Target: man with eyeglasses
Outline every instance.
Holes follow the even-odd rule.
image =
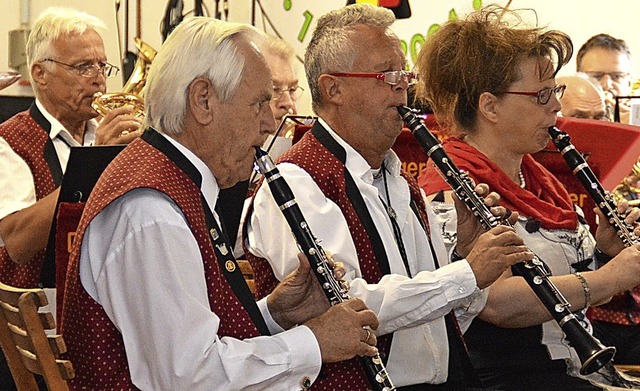
[[[305,55],[305,66],[315,111],[319,118],[313,128],[279,160],[278,169],[292,189],[297,203],[322,247],[344,264],[350,284],[349,295],[361,298],[379,315],[378,346],[392,381],[401,390],[421,390],[436,386],[461,389],[475,384],[453,314],[455,309],[463,323],[480,310],[484,302],[479,288],[484,288],[509,266],[530,256],[513,231],[503,226],[483,234],[471,245],[478,232],[475,219],[467,214],[460,232],[466,245],[473,249],[465,260],[446,265],[448,256],[438,227],[428,223],[434,221],[431,209],[426,207],[415,181],[400,171],[401,163],[391,148],[403,128],[396,106],[407,104],[407,87],[416,80],[414,74],[405,70],[406,62],[399,40],[388,27],[396,20],[390,10],[363,4],[355,4],[333,11],[320,18]],[[267,295],[279,281],[297,266],[294,239],[267,186],[263,184],[258,190],[253,203],[253,212],[247,218],[245,243],[254,272],[258,298]],[[314,389],[366,389],[370,388],[359,362],[351,361],[336,365],[326,365]],[[491,204],[497,203],[497,195],[492,193],[487,198]],[[486,186],[478,189],[486,194]]]
[[[61,182],[72,146],[127,143],[137,137],[140,121],[129,114],[130,108],[116,109],[100,122],[96,122],[97,112],[90,106],[95,92],[105,92],[106,78],[118,74],[118,68],[107,62],[103,42],[97,30],[106,26],[98,19],[85,13],[70,9],[50,8],[42,13],[34,23],[27,45],[27,59],[31,72],[31,81],[36,99],[30,110],[15,115],[0,126],[0,189],[0,280],[9,285],[27,288],[39,286],[44,255]]]
[[[297,114],[296,102],[304,90],[299,85],[299,81],[294,66],[295,56],[295,52],[292,46],[282,39],[269,35],[261,45],[261,51],[265,57],[271,74],[273,85],[273,94],[270,104],[277,126],[281,121],[285,114],[293,115]]]
[[[631,54],[625,40],[615,38],[607,34],[598,34],[586,41],[579,50],[576,59],[577,71],[585,73],[599,82],[605,92],[608,102],[612,107],[615,103],[615,97],[630,96],[632,89],[632,80],[631,73],[632,69]],[[619,100],[620,122],[629,123],[630,104],[627,99]]]

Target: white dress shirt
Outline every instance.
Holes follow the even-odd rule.
[[[427,236],[411,208],[408,184],[400,175],[401,162],[391,150],[385,158],[387,189],[383,179],[374,179],[373,171],[366,161],[321,119],[320,123],[346,151],[346,166],[360,191],[384,245],[389,261],[391,275],[385,275],[378,284],[369,284],[362,277],[355,247],[345,219],[339,207],[324,195],[308,173],[294,164],[282,163],[277,166],[291,188],[307,222],[323,248],[344,264],[350,284],[349,295],[361,298],[378,316],[381,325],[375,334],[382,335],[395,331],[387,368],[397,386],[425,383],[439,384],[446,381],[448,370],[448,344],[443,316],[458,306],[476,315],[484,304],[484,297],[479,294],[474,274],[466,260],[446,265],[448,257],[432,212],[428,206],[433,246],[441,268],[436,270]],[[287,224],[265,183],[259,190],[254,201],[254,210],[248,228],[248,248],[254,255],[265,258],[269,261],[277,278],[281,279],[296,268],[298,248]],[[391,222],[381,198],[387,203],[387,190],[401,230],[412,278],[408,277],[393,233]]]
[[[136,189],[115,200],[92,221],[86,231],[81,248],[80,275],[82,285],[95,301],[101,304],[123,337],[132,380],[137,387],[144,390],[207,390],[300,389],[300,381],[306,377],[314,381],[322,365],[319,346],[311,330],[303,325],[284,332],[273,320],[263,299],[258,304],[270,330],[279,334],[269,337],[259,337],[242,340],[216,335],[221,320],[210,309],[203,262],[198,245],[180,208],[163,193],[150,189]],[[219,188],[212,174],[201,160],[171,138],[167,137],[197,168],[203,179],[201,189],[213,212]]]
[[[33,174],[24,160],[12,150],[6,141],[0,136],[0,172],[4,174],[0,176],[0,219],[10,214],[33,205],[36,201],[36,194]],[[72,146],[88,146],[93,144],[95,140],[95,131],[98,124],[95,119],[88,121],[83,144],[78,143],[56,118],[46,111],[40,102],[36,99],[35,103],[45,118],[51,125],[51,130],[49,136],[52,140],[63,173],[65,172]],[[0,246],[4,245],[0,237]]]

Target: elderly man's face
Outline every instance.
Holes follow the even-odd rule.
[[[266,51],[263,53],[271,72],[274,94],[273,98],[270,103],[271,109],[277,124],[280,123],[284,115],[289,114],[297,114],[297,89],[299,81],[296,75],[294,67],[291,61]]]
[[[368,149],[383,153],[391,147],[402,130],[403,123],[397,111],[397,106],[406,104],[408,84],[407,80],[402,80],[396,85],[390,85],[384,81],[373,78],[347,77],[340,77],[343,94],[340,114],[343,118],[343,122],[348,123],[354,128],[350,130],[352,138],[348,141],[358,149]],[[406,62],[399,40],[389,29],[360,25],[355,27],[349,35],[355,49],[355,59],[351,70],[343,70],[356,73],[363,72],[382,72],[403,70]]]
[[[238,89],[232,99],[227,102],[221,102],[214,98],[212,103],[215,108],[215,120],[212,124],[214,131],[208,131],[202,140],[203,144],[208,144],[207,152],[210,156],[203,159],[212,163],[208,165],[222,189],[232,186],[238,182],[249,178],[255,154],[255,148],[263,144],[268,134],[274,132],[274,118],[269,104],[273,88],[268,67],[263,57],[252,44],[242,40],[239,44],[239,52],[245,56],[245,67],[243,76]]]
[[[97,116],[97,112],[90,106],[96,92],[106,92],[106,78],[99,71],[97,75],[90,77],[82,76],[72,67],[83,64],[97,64],[106,62],[106,56],[103,42],[99,34],[93,29],[89,28],[82,34],[63,35],[53,42],[51,59],[60,63],[48,61],[38,64],[43,67],[42,81],[35,84],[46,107],[58,120],[85,121]],[[71,65],[70,67],[59,63]]]
[[[568,86],[563,96],[560,101],[562,106],[561,112],[563,116],[568,117],[604,120],[609,120],[606,112],[605,99],[602,91],[585,78],[571,78],[559,79],[559,81],[564,83]]]
[[[598,80],[604,91],[608,91],[615,96],[626,96],[630,94],[631,90],[631,78],[630,74],[632,69],[631,61],[627,54],[617,51],[601,48],[592,48],[584,54],[581,63],[580,71],[586,73],[590,76]]]

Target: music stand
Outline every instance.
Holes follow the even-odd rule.
[[[627,99],[631,100],[640,98],[640,96],[615,96],[614,117],[614,122],[616,122],[620,123],[620,112],[619,101],[623,99]]]
[[[56,244],[62,236],[56,231],[61,222],[74,230],[70,233],[75,232],[83,207],[98,179],[106,167],[126,145],[111,145],[107,146],[94,146],[72,147],[67,166],[61,185],[47,246],[45,258],[41,275],[41,280],[44,287],[58,287],[58,309],[62,308],[61,302],[63,286],[59,286],[64,274],[61,270],[57,270],[57,250],[67,255],[63,265],[66,272],[66,265],[69,255],[67,248],[61,249]],[[68,210],[67,206],[72,206],[74,211],[73,216],[69,217],[72,221],[66,222],[61,212]],[[68,233],[61,233],[66,238]]]

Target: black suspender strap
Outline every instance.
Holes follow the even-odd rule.
[[[205,217],[205,219],[212,245],[221,269],[232,290],[243,306],[262,335],[270,335],[269,331],[252,294],[249,289],[238,265],[233,255],[231,247],[223,231],[218,224],[208,204],[201,194]],[[156,131],[152,129],[146,129],[141,138],[163,153],[183,171],[187,174],[199,189],[202,182],[201,175],[193,164],[172,144]]]
[[[56,188],[61,185],[63,174],[59,159],[52,141],[49,135],[51,131],[51,125],[37,107],[34,101],[29,110],[30,116],[44,129],[47,135],[47,138],[44,150],[44,158],[48,165]]]

